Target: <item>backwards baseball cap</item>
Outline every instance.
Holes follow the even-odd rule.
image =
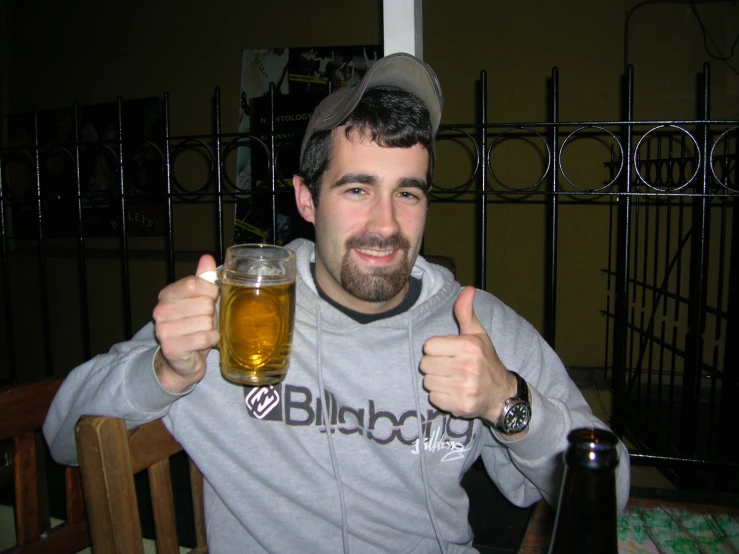
[[[436,134],[440,123],[443,104],[443,97],[438,79],[430,66],[420,59],[407,53],[394,53],[381,58],[371,66],[358,84],[353,87],[344,87],[323,99],[317,106],[310,119],[301,145],[300,156],[301,162],[308,141],[313,134],[340,126],[354,110],[367,90],[377,87],[388,86],[397,87],[418,97],[424,104],[430,113],[432,126],[432,134]]]

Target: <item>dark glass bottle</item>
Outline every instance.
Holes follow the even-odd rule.
[[[551,554],[616,554],[618,550],[617,541],[617,518],[618,512],[616,498],[615,470],[618,465],[618,439],[612,432],[603,429],[581,428],[570,432],[568,436],[569,445],[564,455],[565,470],[549,552]]]

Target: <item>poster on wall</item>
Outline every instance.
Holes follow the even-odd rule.
[[[4,188],[11,201],[10,228],[14,238],[33,238],[38,236],[38,215],[37,188],[40,187],[43,230],[51,238],[76,237],[79,231],[77,196],[76,151],[73,108],[37,111],[37,123],[39,148],[37,185],[34,113],[8,114],[8,150],[3,154],[2,173]],[[128,236],[164,236],[165,199],[166,183],[163,169],[161,107],[159,98],[147,98],[122,102],[122,110],[124,187],[129,196],[126,206],[126,226]],[[119,132],[118,105],[116,102],[79,107],[79,180],[83,237],[110,237],[119,235],[121,226]]]
[[[269,165],[269,151],[271,128],[269,86],[271,82],[275,84],[275,127],[274,132],[276,163],[275,168],[276,239],[279,245],[298,237],[310,237],[313,229],[300,218],[295,207],[291,178],[298,169],[300,144],[309,119],[316,105],[331,91],[357,84],[368,68],[382,55],[382,47],[377,45],[354,46],[254,49],[242,49],[241,88],[238,133],[252,138],[243,138],[243,145],[237,149],[236,185],[237,189],[234,239],[236,243],[253,242],[271,242],[273,233],[271,169]]]

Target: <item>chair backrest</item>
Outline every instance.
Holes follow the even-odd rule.
[[[65,507],[65,520],[52,528],[50,513],[46,457],[46,446],[40,431],[52,401],[63,379],[49,379],[28,384],[12,385],[0,388],[0,443],[9,444],[12,438],[12,475],[15,496],[14,513],[17,545],[3,552],[18,554],[29,552],[40,553],[66,554],[80,551],[90,545],[90,541],[78,468],[64,467]]]
[[[134,475],[146,469],[148,473],[157,549],[158,554],[179,554],[179,549],[170,463],[170,457],[183,450],[159,419],[127,432],[124,420],[110,417],[83,416],[76,425],[77,449],[81,472],[83,489],[87,508],[93,549],[96,554],[116,553],[121,554],[143,553],[143,538]],[[206,542],[202,474],[190,459],[189,468],[196,545],[191,554],[206,554],[208,550]]]

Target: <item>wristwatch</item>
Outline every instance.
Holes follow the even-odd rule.
[[[531,417],[531,405],[529,401],[529,394],[528,387],[524,379],[515,372],[510,372],[516,377],[517,383],[517,391],[515,396],[506,400],[501,414],[494,426],[497,430],[506,435],[512,435],[520,432],[524,430],[528,427]]]

